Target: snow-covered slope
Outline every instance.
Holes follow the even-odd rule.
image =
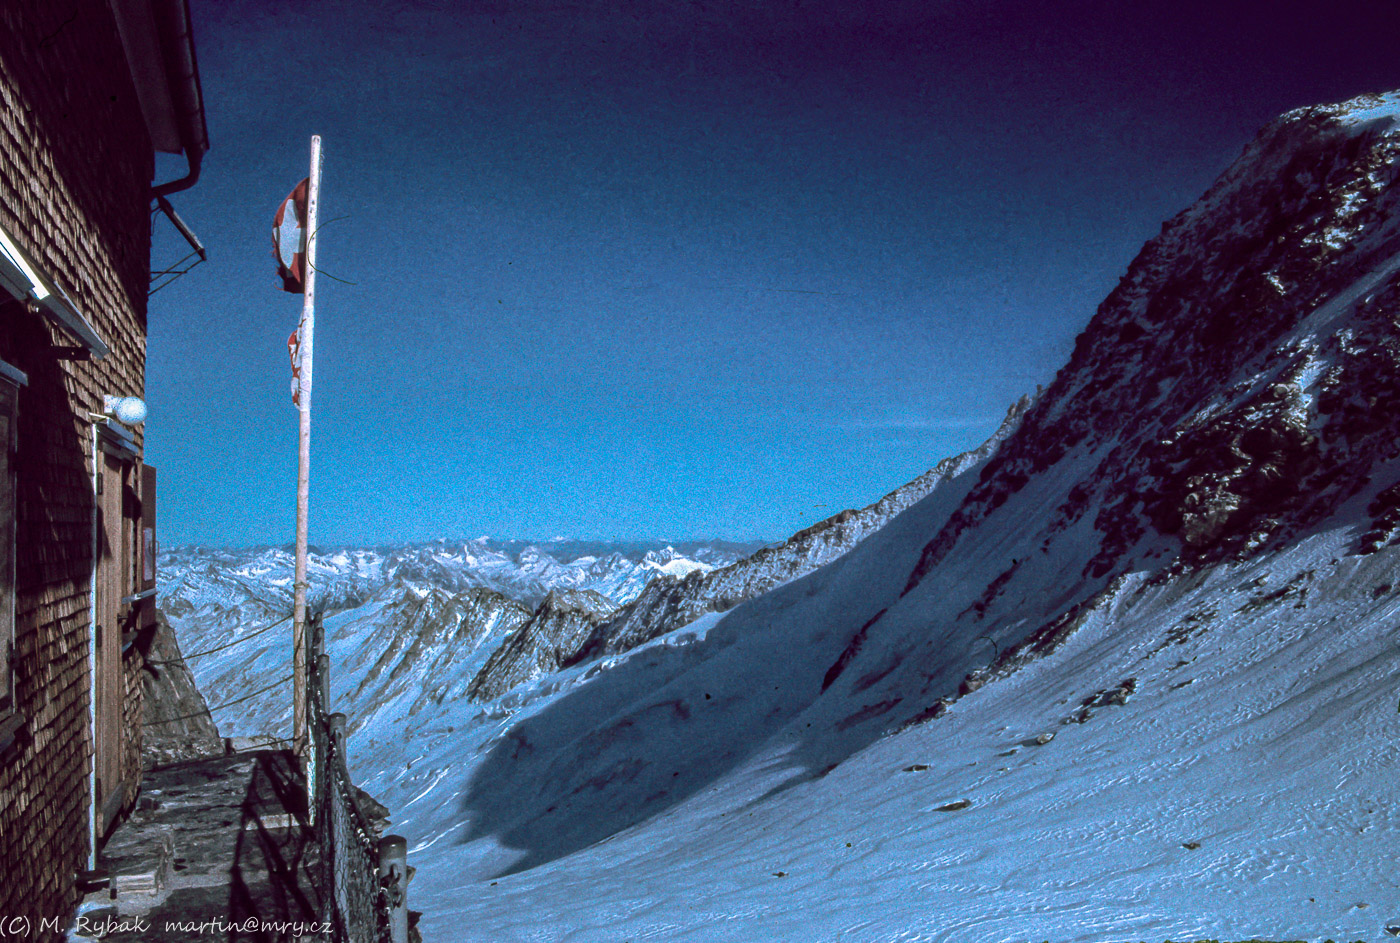
[[[1397,827],[1392,693],[1400,679],[1392,629],[1400,609],[1393,597],[1367,602],[1395,571],[1394,549],[1362,559],[1332,556],[1343,548],[1323,537],[1268,559],[1215,568],[1205,581],[1150,585],[1139,575],[1082,609],[1078,628],[1053,655],[955,701],[943,716],[897,734],[906,705],[885,691],[789,710],[785,695],[819,688],[821,672],[783,673],[756,698],[757,675],[734,668],[755,653],[728,635],[638,650],[609,681],[533,711],[487,748],[487,760],[470,781],[458,773],[462,739],[370,784],[383,794],[391,777],[403,784],[396,828],[415,834],[416,906],[424,907],[430,939],[558,939],[1068,941],[1196,939],[1379,939],[1396,914],[1397,886],[1387,864]],[[1349,589],[1349,603],[1308,605],[1301,589],[1314,583]],[[743,734],[745,722],[774,735],[759,744]],[[788,723],[762,723],[776,709]],[[775,637],[763,653],[784,653]]]
[[[1397,96],[1294,112],[1268,127],[1212,190],[1148,244],[1080,338],[1071,360],[965,489],[938,488],[827,567],[623,654],[555,674],[511,693],[499,712],[417,740],[411,766],[379,732],[351,743],[358,769],[393,808],[419,871],[412,891],[431,940],[1123,940],[1212,937],[1379,939],[1400,916],[1400,885],[1387,864],[1400,824],[1400,742],[1395,735],[1400,497],[1400,229],[1396,226]]]

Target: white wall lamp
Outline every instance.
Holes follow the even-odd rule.
[[[132,426],[139,425],[147,418],[148,412],[147,405],[141,398],[133,396],[116,396],[108,395],[104,397],[103,415],[116,419],[125,425]]]

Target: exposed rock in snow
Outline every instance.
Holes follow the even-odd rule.
[[[491,656],[468,688],[467,695],[476,700],[495,700],[515,686],[561,669],[589,637],[597,625],[617,608],[610,599],[594,591],[558,590],[549,594],[526,622],[512,632]]]
[[[1400,142],[1390,118],[1357,124],[1339,118],[1348,108],[1298,109],[1270,124],[1198,204],[1165,224],[1161,235],[1148,243],[1077,342],[1070,361],[1025,418],[1022,431],[995,456],[962,508],[930,542],[911,579],[911,587],[947,556],[962,535],[1051,467],[1087,463],[1060,504],[1056,529],[1073,528],[1092,508],[1099,547],[1086,568],[1095,577],[1135,564],[1134,548],[1151,529],[1185,543],[1184,563],[1216,560],[1299,534],[1357,492],[1374,465],[1397,455],[1400,350],[1394,325],[1400,261],[1393,178]]]
[[[479,588],[455,594],[435,587],[420,595],[416,590],[404,586],[387,606],[377,614],[376,624],[384,627],[379,653],[349,695],[352,702],[364,705],[382,705],[407,699],[415,711],[428,701],[440,702],[448,697],[454,682],[460,682],[460,666],[517,632],[532,616],[526,607],[491,590]],[[352,623],[331,633],[331,640],[361,641],[362,627]]]

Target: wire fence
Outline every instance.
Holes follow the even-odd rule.
[[[183,663],[215,653],[227,650],[268,632],[290,621],[293,617],[289,616],[272,623],[261,627],[236,638],[227,643],[187,655],[179,655],[173,660],[164,660],[148,659],[146,663],[152,665],[165,666]]]
[[[309,812],[320,846],[320,883],[323,925],[329,925],[334,943],[393,943],[390,925],[394,895],[403,893],[399,881],[380,882],[380,840],[358,804],[345,757],[345,715],[329,712],[329,679],[325,657],[308,658],[308,717],[310,754],[308,764]],[[311,652],[323,652],[323,629],[319,614],[310,620]]]
[[[189,672],[188,661],[229,649],[267,633],[291,620],[293,616],[289,616],[258,628],[226,643],[188,655],[181,654],[177,651],[175,659],[146,659],[145,665],[159,667],[184,666]],[[210,716],[215,712],[253,699],[280,685],[290,682],[293,676],[288,675],[266,686],[244,695],[194,713],[185,714],[174,717],[145,721],[142,726],[160,726],[206,716]]]
[[[206,708],[205,710],[169,718],[159,719],[145,722],[142,726],[150,726],[164,724],[201,717],[210,716],[214,712],[251,700],[281,685],[289,683],[294,679],[289,675],[243,696],[223,702],[215,706]]]

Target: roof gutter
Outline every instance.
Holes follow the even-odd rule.
[[[158,200],[170,194],[188,189],[198,181],[204,155],[209,147],[207,128],[188,5],[188,0],[152,0],[151,6],[160,38],[166,73],[182,148],[187,160],[189,173],[185,176],[153,187],[151,196]]]

